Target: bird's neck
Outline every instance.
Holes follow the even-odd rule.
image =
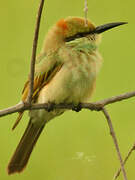
[[[53,52],[59,48],[63,45],[64,45],[65,41],[64,43],[64,38],[63,34],[60,30],[60,29],[55,26],[48,32],[48,33],[44,41],[44,42],[41,53],[45,53],[47,54]]]
[[[78,38],[80,39],[76,39],[73,41],[67,42],[66,44],[70,47],[71,47],[76,50],[79,51],[83,51],[88,53],[92,53],[93,51],[97,50],[98,46],[94,41],[91,41],[87,38]]]

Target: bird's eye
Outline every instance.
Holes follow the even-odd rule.
[[[81,38],[83,36],[81,34],[77,34],[75,37],[77,38]]]
[[[82,32],[78,33],[72,36],[65,38],[66,43],[67,42],[80,38],[85,37],[91,33],[89,32]]]
[[[72,36],[65,38],[65,41],[68,42],[79,38],[84,37],[84,34],[83,33],[80,33],[76,34]]]

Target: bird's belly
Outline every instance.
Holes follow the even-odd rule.
[[[78,66],[72,70],[71,71],[71,80],[67,82],[67,90],[70,92],[69,101],[76,103],[86,101],[89,99],[94,88],[95,83],[96,75],[95,67],[91,64],[85,64],[85,63]],[[92,66],[94,67],[91,67]]]
[[[49,102],[60,103],[65,102],[70,103],[68,102],[78,103],[84,101],[85,101],[89,98],[90,98],[92,91],[94,87],[96,74],[95,68],[95,64],[93,64],[91,63],[90,65],[83,63],[85,64],[77,65],[72,68],[66,66],[62,66],[61,70],[57,73],[53,79],[41,90],[38,100],[39,103],[45,103]]]

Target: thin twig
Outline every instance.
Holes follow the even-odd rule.
[[[120,95],[118,95],[105,99],[101,101],[97,101],[97,104],[101,103],[103,106],[106,105],[114,103],[119,101],[123,101],[124,100],[135,96],[135,91],[131,91],[133,92],[124,93]]]
[[[122,101],[126,99],[128,99],[135,96],[135,91],[131,92],[130,92],[115,96],[102,100],[96,102],[90,103],[81,103],[80,106],[81,110],[83,108],[97,111],[102,110],[102,108],[106,106],[107,105],[117,102]],[[0,117],[10,114],[26,110],[31,110],[42,109],[46,109],[46,110],[48,109],[48,105],[47,103],[39,104],[38,104],[21,103],[17,104],[11,107],[1,110],[0,111]],[[53,108],[56,109],[73,109],[74,107],[74,105],[72,104],[56,104],[58,105],[53,105]]]
[[[8,115],[13,113],[20,112],[22,109],[23,111],[24,104],[22,103],[18,103],[20,104],[17,104],[11,107],[7,108],[3,110],[0,110],[0,117]]]
[[[33,91],[34,77],[35,66],[36,54],[37,46],[39,31],[41,16],[43,8],[44,2],[44,0],[41,0],[38,11],[36,24],[34,38],[33,42],[32,55],[31,59],[30,74],[30,86],[29,90],[28,99],[27,98],[28,103],[31,103]]]
[[[86,27],[88,24],[87,20],[88,8],[88,2],[89,1],[85,0],[84,6],[84,10],[85,22]]]
[[[124,162],[124,166],[131,155],[132,153],[135,149],[135,142],[132,147],[130,149],[126,157],[125,158],[123,164]],[[119,176],[121,171],[121,167],[116,173],[114,176],[113,180],[116,180]]]
[[[103,107],[102,111],[107,120],[109,128],[110,128],[110,133],[113,139],[114,144],[117,152],[118,157],[120,162],[121,168],[123,174],[124,180],[128,180],[127,179],[126,171],[125,170],[124,165],[121,154],[119,148],[116,136],[114,130],[111,119],[106,109],[104,108]]]

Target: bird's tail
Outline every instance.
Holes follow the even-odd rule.
[[[37,141],[44,127],[44,125],[40,126],[36,124],[33,124],[31,120],[30,120],[28,125],[15,151],[8,165],[8,174],[12,174],[18,172],[18,173],[22,171],[26,166],[27,164],[33,149],[33,148]]]

